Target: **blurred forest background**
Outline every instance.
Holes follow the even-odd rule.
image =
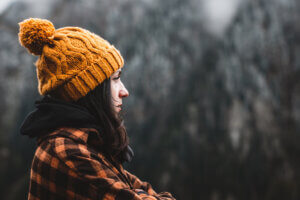
[[[149,181],[157,191],[170,191],[177,199],[188,200],[300,200],[300,19],[300,0],[294,0],[46,0],[1,0],[0,21],[0,198],[6,200],[19,200],[27,198],[30,165],[36,145],[35,141],[20,135],[19,130],[20,125],[27,114],[34,109],[34,101],[39,97],[34,63],[37,58],[30,55],[18,44],[18,22],[29,17],[47,18],[53,22],[56,28],[64,26],[80,26],[98,34],[110,41],[120,50],[125,60],[123,81],[130,92],[130,97],[125,100],[126,113],[125,122],[135,154],[133,161],[124,167],[144,180]]]

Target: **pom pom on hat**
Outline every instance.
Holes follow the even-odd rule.
[[[49,44],[47,45],[51,45],[53,44],[53,40],[52,39],[54,36],[55,28],[53,24],[50,21],[42,19],[35,18],[31,18],[23,21],[19,23],[20,28],[19,31],[19,40],[22,46],[26,47],[29,51],[31,53],[35,55],[41,55],[43,50],[44,45]]]

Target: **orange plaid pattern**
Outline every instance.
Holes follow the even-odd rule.
[[[30,178],[30,185],[28,197],[29,200],[65,199],[92,200],[90,199],[105,200],[175,200],[169,192],[156,193],[150,184],[139,179],[134,175],[123,169],[122,165],[116,162],[113,158],[109,158],[88,144],[88,138],[89,134],[98,134],[97,130],[92,128],[82,128],[78,129],[72,128],[60,128],[45,136],[38,139],[38,146],[33,159]]]

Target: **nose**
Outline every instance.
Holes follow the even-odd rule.
[[[128,97],[129,95],[129,93],[125,86],[124,86],[122,82],[122,86],[121,89],[119,93],[119,97],[122,98]]]

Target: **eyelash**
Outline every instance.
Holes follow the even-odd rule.
[[[114,78],[113,79],[113,80],[117,80],[121,77],[119,76]]]

